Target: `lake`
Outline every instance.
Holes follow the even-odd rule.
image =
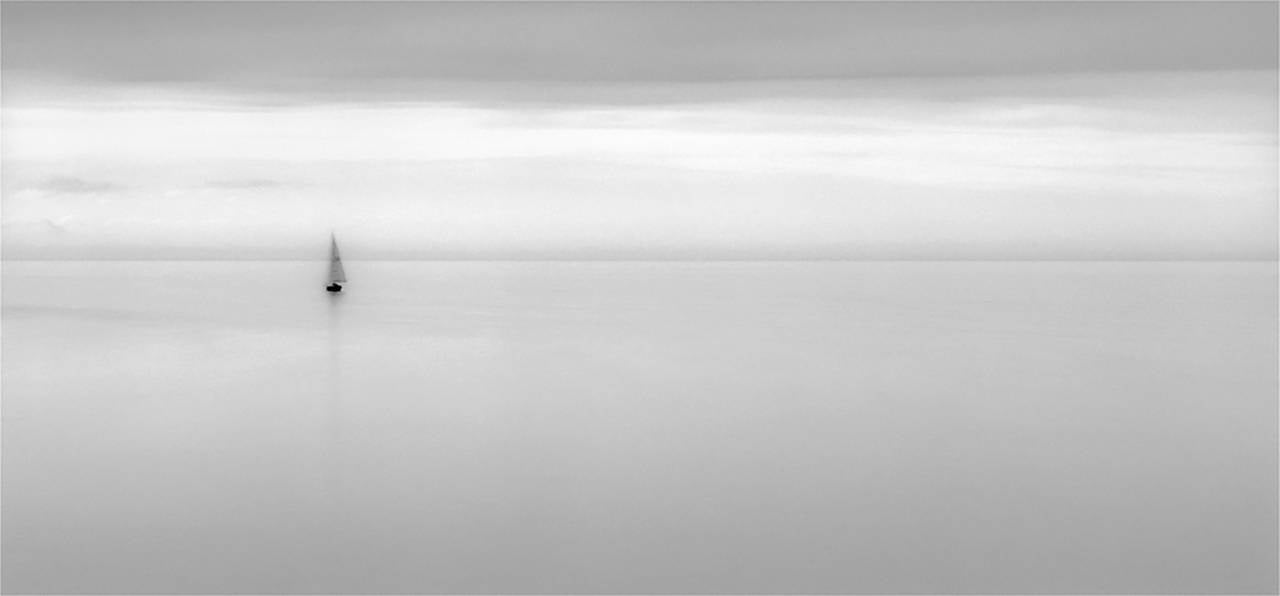
[[[327,294],[324,262],[9,262],[3,262],[3,589],[7,593],[1269,593],[1277,591],[1277,263],[1273,262],[347,262],[347,291]]]

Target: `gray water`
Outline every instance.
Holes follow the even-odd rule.
[[[8,262],[3,263],[3,588],[5,592],[205,593],[763,593],[1263,593],[1277,590],[1277,264],[1273,263],[415,263],[348,262],[348,292],[324,293],[325,263],[90,263]]]

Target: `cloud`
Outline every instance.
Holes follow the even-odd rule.
[[[50,218],[46,218],[42,220],[48,230],[61,234],[67,232],[67,223],[74,218],[73,216],[62,216],[56,221]]]
[[[88,180],[72,176],[55,176],[46,179],[37,185],[36,188],[51,194],[95,194],[111,192],[123,189],[121,185],[103,181]]]
[[[511,93],[530,83],[708,82],[846,80],[870,77],[992,76],[1099,72],[1276,69],[1277,6],[1273,3],[1131,2],[912,2],[442,3],[431,2],[343,3],[68,3],[6,2],[1,6],[6,84],[22,83],[29,75],[116,84],[202,84],[222,88],[347,93],[371,87],[393,89],[433,82],[501,82]]]
[[[286,183],[278,180],[263,178],[243,178],[239,179],[233,179],[215,180],[205,183],[202,188],[221,190],[255,190],[275,188],[286,186]]]
[[[77,216],[76,236],[97,255],[146,258],[162,247],[218,246],[229,255],[307,256],[310,244],[335,229],[365,258],[853,257],[879,258],[1274,258],[1276,146],[1274,72],[1101,75],[1004,79],[994,90],[979,80],[859,82],[854,94],[839,84],[819,96],[659,105],[561,106],[557,109],[440,103],[300,105],[266,108],[198,99],[158,106],[145,92],[108,105],[97,94],[80,105],[5,105],[6,171],[16,174],[5,197],[5,221]],[[90,193],[52,197],[25,183],[68,171],[129,185],[107,202]],[[7,236],[6,245],[39,248],[54,242],[33,227],[28,236]]]

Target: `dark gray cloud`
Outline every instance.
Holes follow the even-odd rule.
[[[111,182],[90,180],[72,176],[55,176],[45,179],[35,186],[40,190],[54,194],[88,194],[108,192],[119,190],[124,187]]]
[[[1107,2],[589,3],[561,2],[460,3],[370,2],[8,2],[3,2],[3,65],[10,83],[31,76],[111,83],[189,83],[264,90],[354,89],[360,83],[393,87],[428,82],[522,82],[561,83],[822,80],[893,76],[992,75],[1181,70],[1268,69],[1277,67],[1277,7],[1276,3]]]

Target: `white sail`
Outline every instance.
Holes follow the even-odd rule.
[[[336,283],[340,282],[345,283],[346,281],[345,273],[336,240],[331,234],[331,247],[330,278],[331,282]]]

